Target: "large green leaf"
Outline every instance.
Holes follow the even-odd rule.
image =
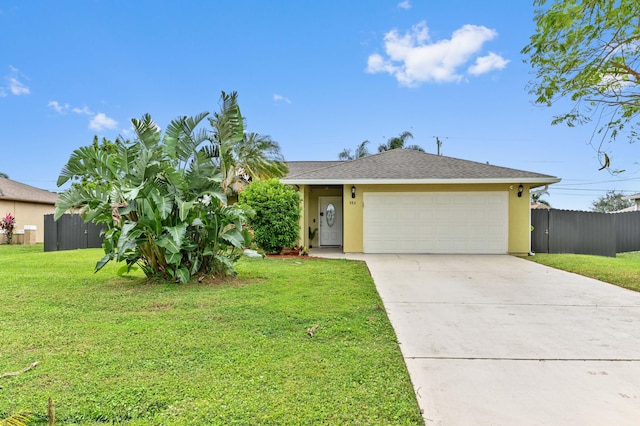
[[[147,148],[151,148],[157,146],[160,140],[161,130],[153,120],[149,114],[144,114],[141,119],[132,118],[131,122],[139,141]]]
[[[241,230],[236,227],[232,225],[233,226],[228,226],[226,230],[221,234],[221,238],[225,241],[237,248],[243,248],[245,244],[245,239],[243,234]]]
[[[196,153],[198,146],[207,139],[206,133],[202,131],[196,133],[195,129],[198,125],[208,114],[208,112],[204,112],[192,117],[182,116],[172,121],[167,128],[163,139],[169,158],[175,159],[183,163],[187,162],[189,158]]]
[[[158,212],[161,219],[164,220],[172,213],[173,207],[172,197],[170,197],[166,194],[161,194],[157,188],[153,188],[150,193],[151,198],[155,204],[156,210]]]
[[[169,235],[165,235],[157,240],[157,245],[165,249],[168,254],[179,254],[181,249],[181,248]]]
[[[189,271],[186,267],[182,266],[183,267],[179,267],[176,271],[176,275],[180,283],[185,283],[189,281],[191,277]]]
[[[169,264],[177,266],[180,265],[183,257],[182,253],[178,252],[177,253],[167,252],[166,256],[166,260]]]
[[[158,211],[154,208],[154,204],[151,200],[145,199],[141,199],[138,203],[138,210],[139,214],[149,222],[158,223],[162,224],[162,220]],[[161,225],[158,229],[158,233],[161,229]]]
[[[79,177],[83,177],[92,181],[109,182],[116,180],[118,177],[118,171],[119,165],[116,157],[93,146],[86,146],[77,149],[72,153],[68,161],[62,169],[57,181],[57,186],[61,186],[71,179]]]
[[[179,211],[179,215],[180,221],[185,221],[187,218],[189,214],[195,203],[196,202],[190,201],[179,201],[178,203]]]
[[[109,261],[113,259],[113,255],[109,253],[108,253],[99,261],[96,264],[94,272],[97,272],[105,266]]]
[[[122,192],[124,199],[128,201],[136,199],[141,190],[144,188],[144,184],[131,188],[124,188],[123,187]]]
[[[128,251],[137,249],[138,244],[137,240],[141,235],[141,231],[136,229],[137,223],[130,221],[125,221],[120,235],[118,239],[117,252],[117,260],[120,261],[125,258]]]
[[[164,229],[167,231],[168,235],[175,246],[179,249],[176,250],[179,251],[183,243],[184,238],[186,233],[187,225],[186,223],[180,223],[179,225],[168,227],[165,226]]]

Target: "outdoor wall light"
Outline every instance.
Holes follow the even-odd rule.
[[[524,189],[523,185],[521,183],[518,187],[518,191],[517,195],[518,197],[522,197]]]
[[[352,185],[351,190],[351,196],[352,198],[356,198],[356,187]]]

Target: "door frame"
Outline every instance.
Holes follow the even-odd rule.
[[[343,205],[343,196],[318,196],[318,210],[319,226],[318,243],[320,247],[325,246],[329,247],[334,246],[342,247],[343,243],[343,228],[344,220],[343,216],[344,212]],[[339,228],[335,228],[339,231],[339,241],[337,242],[332,241],[329,243],[323,240],[323,226],[324,220],[323,203],[333,203],[339,213],[337,215]]]

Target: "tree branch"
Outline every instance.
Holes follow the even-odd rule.
[[[0,374],[0,378],[12,376],[16,376],[32,369],[36,367],[39,363],[37,360],[36,362],[34,362],[29,366],[19,371],[15,372],[8,372]]]

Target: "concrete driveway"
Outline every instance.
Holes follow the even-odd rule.
[[[427,425],[640,425],[640,294],[595,280],[556,270],[510,256],[464,255],[353,255],[348,257],[366,260],[397,335]]]

